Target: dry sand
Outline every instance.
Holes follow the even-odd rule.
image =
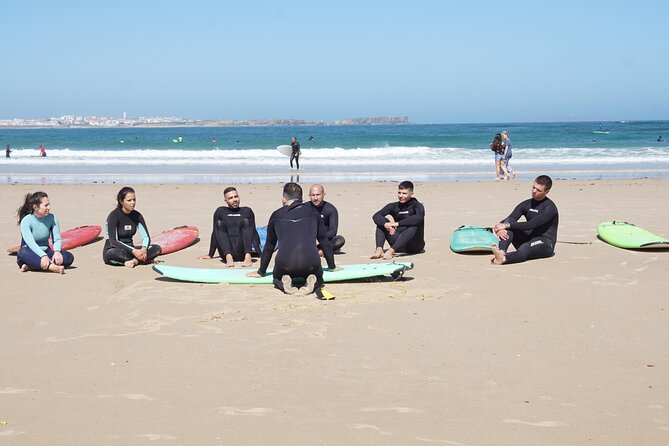
[[[609,220],[626,220],[669,237],[669,180],[557,181],[550,195],[561,212],[559,240],[584,244],[558,243],[555,257],[516,265],[490,266],[489,255],[456,255],[449,250],[449,236],[460,224],[491,225],[507,215],[518,202],[530,196],[531,181],[505,183],[418,183],[415,196],[427,207],[426,253],[405,258],[416,263],[405,281],[376,280],[327,285],[337,300],[320,301],[310,297],[284,295],[270,286],[212,285],[167,282],[146,266],[132,270],[105,266],[101,259],[102,241],[73,250],[76,265],[64,275],[19,271],[12,256],[1,255],[2,297],[0,360],[0,443],[16,445],[123,445],[146,444],[225,445],[310,444],[343,445],[669,445],[669,252],[635,252],[612,247],[596,239],[597,224]],[[201,242],[185,250],[162,258],[169,265],[216,267],[218,260],[196,260],[208,250],[212,211],[222,203],[222,185],[143,185],[137,187],[138,206],[153,233],[186,223],[201,228]],[[26,192],[42,189],[49,193],[53,210],[64,229],[84,224],[104,224],[120,185],[1,185],[0,247],[19,242],[14,213]],[[340,264],[366,262],[373,249],[372,213],[395,198],[396,182],[369,184],[326,184],[327,200],[338,206],[346,246],[337,259]],[[240,185],[241,204],[253,207],[261,225],[280,203],[281,184]]]

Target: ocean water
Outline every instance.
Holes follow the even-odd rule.
[[[101,182],[166,183],[235,183],[297,181],[309,182],[368,181],[396,181],[406,179],[417,181],[468,181],[491,180],[494,176],[494,156],[488,147],[496,132],[508,130],[514,147],[511,165],[521,178],[531,179],[539,174],[547,174],[556,179],[668,178],[669,172],[669,121],[602,122],[398,125],[390,126],[221,127],[207,128],[21,129],[0,129],[0,145],[12,144],[11,159],[0,158],[0,183],[90,183]],[[287,158],[274,149],[277,145],[290,143],[290,136],[296,136],[302,145],[301,170],[290,170]],[[46,146],[48,157],[37,157],[39,144]],[[172,142],[179,137],[184,140],[180,143]]]

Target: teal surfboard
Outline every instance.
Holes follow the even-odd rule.
[[[602,222],[598,227],[598,235],[600,239],[614,246],[629,249],[655,249],[660,248],[669,249],[669,240],[648,231],[633,224],[619,221]]]
[[[271,284],[273,279],[271,270],[268,270],[266,276],[259,278],[250,278],[245,275],[255,269],[214,269],[190,268],[162,265],[154,265],[153,269],[165,277],[181,281],[201,283],[259,284]],[[388,262],[386,263],[379,263],[340,265],[342,269],[334,272],[324,270],[323,278],[325,282],[334,282],[389,275],[397,278],[403,275],[405,271],[413,268],[413,262]]]
[[[457,253],[466,252],[492,252],[491,245],[498,243],[497,237],[493,234],[491,229],[478,226],[461,226],[454,231],[451,237],[450,244],[451,250]]]

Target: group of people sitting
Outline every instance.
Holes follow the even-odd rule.
[[[309,188],[309,201],[303,201],[303,190],[299,184],[290,181],[283,186],[282,206],[271,214],[268,222],[266,240],[261,251],[254,213],[250,207],[242,207],[237,189],[231,186],[224,190],[225,205],[216,209],[213,216],[213,225],[208,254],[199,258],[212,259],[217,251],[226,267],[233,267],[237,261],[244,267],[252,267],[252,256],[260,256],[259,268],[247,274],[250,278],[266,275],[272,256],[277,251],[272,274],[275,286],[287,294],[309,294],[317,291],[323,286],[323,270],[320,257],[325,258],[329,271],[337,270],[334,256],[345,244],[345,238],[338,234],[339,215],[336,207],[325,200],[325,189],[320,183]],[[493,245],[493,264],[516,263],[531,259],[552,256],[556,242],[558,221],[557,207],[547,196],[553,184],[549,176],[541,175],[535,179],[532,189],[532,198],[519,204],[509,216],[492,229],[500,240],[499,246]],[[74,256],[63,249],[58,221],[50,211],[50,203],[46,192],[27,193],[23,204],[17,212],[22,237],[17,259],[21,271],[42,270],[61,273],[74,262]],[[408,180],[398,184],[397,201],[389,203],[371,216],[375,225],[375,250],[370,258],[390,260],[398,253],[416,254],[424,251],[425,208],[414,196],[414,184]],[[117,206],[106,219],[103,259],[106,264],[132,268],[140,264],[152,263],[161,252],[161,247],[152,243],[143,215],[136,210],[136,193],[131,187],[124,187],[117,193]],[[138,233],[142,244],[135,246],[133,239]],[[293,279],[304,280],[304,285],[296,287]],[[512,243],[517,251],[506,253]]]

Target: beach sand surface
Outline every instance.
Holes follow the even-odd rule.
[[[449,250],[450,234],[462,224],[492,226],[530,195],[531,181],[417,184],[416,197],[426,205],[426,253],[399,258],[416,264],[404,280],[378,279],[326,285],[337,299],[323,302],[311,297],[284,295],[270,286],[197,284],[166,281],[148,267],[131,269],[106,266],[101,262],[102,240],[73,250],[75,265],[63,276],[36,272],[20,273],[14,256],[0,255],[2,298],[0,357],[0,443],[16,445],[111,445],[160,444],[217,445],[315,444],[334,445],[669,445],[669,251],[640,252],[616,248],[596,239],[599,222],[623,219],[669,238],[669,181],[643,179],[612,181],[556,181],[550,195],[560,210],[559,242],[553,258],[499,267],[490,265],[490,255],[458,255]],[[222,204],[222,185],[143,185],[136,187],[138,203],[152,234],[181,224],[200,227],[200,242],[184,250],[160,258],[168,265],[220,268],[219,260],[198,260],[208,249],[214,208]],[[121,184],[89,185],[1,185],[0,246],[4,249],[20,241],[14,214],[27,191],[46,190],[63,229],[86,224],[104,225]],[[396,182],[361,184],[325,184],[327,199],[340,209],[340,232],[348,240],[337,263],[366,263],[374,247],[372,213],[396,198]],[[252,206],[260,226],[281,203],[281,184],[238,185],[242,205]]]

